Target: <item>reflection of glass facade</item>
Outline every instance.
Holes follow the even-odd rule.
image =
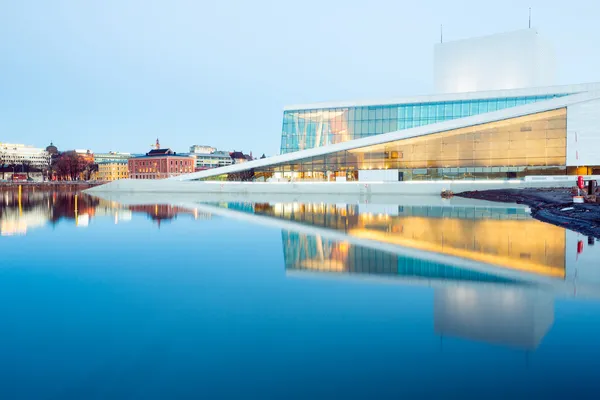
[[[398,170],[403,180],[516,178],[527,175],[543,175],[566,174],[566,108],[554,110],[473,126],[349,150],[339,151],[282,164],[249,170],[223,177],[229,180],[265,180],[273,177],[297,180],[332,181],[341,176],[348,180],[358,180],[358,170]]]
[[[563,96],[564,95],[542,95],[540,96],[463,100],[440,102],[382,105],[355,107],[323,108],[284,111],[281,144],[281,154],[334,144],[370,136],[461,118],[504,109]]]
[[[455,267],[441,263],[404,256],[337,241],[325,239],[318,235],[309,235],[288,231],[282,231],[282,237],[286,270],[304,270],[322,272],[387,275],[409,277],[463,281],[506,283],[517,283],[516,281],[492,275]]]
[[[455,207],[452,212],[446,207],[434,207],[398,206],[397,215],[382,213],[360,212],[361,206],[347,204],[301,203],[257,203],[252,207],[237,203],[221,203],[219,207],[238,210],[242,212],[296,222],[300,224],[343,232],[349,237],[447,255],[564,280],[566,270],[564,229],[535,220],[522,210],[511,208],[493,209],[485,207]],[[291,234],[283,238],[287,268],[333,271],[356,271],[348,257],[354,247],[346,242],[337,244],[317,236],[295,236]],[[441,269],[425,260],[413,260],[405,258],[394,263],[394,269],[387,268],[388,262],[381,262],[385,271],[406,275],[428,276],[425,269],[437,277],[453,275],[446,267]],[[296,260],[291,267],[288,260]],[[353,254],[353,260],[361,258]],[[304,242],[298,243],[299,237]]]

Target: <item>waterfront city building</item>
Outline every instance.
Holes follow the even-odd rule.
[[[280,155],[181,176],[177,180],[271,181],[275,180],[392,182],[417,180],[421,181],[490,179],[499,180],[519,179],[533,176],[586,175],[600,174],[600,83],[554,86],[553,79],[554,61],[546,43],[541,40],[534,29],[436,45],[435,81],[441,94],[369,101],[348,101],[306,104],[285,107],[283,114]]]
[[[49,168],[51,156],[49,152],[44,149],[22,144],[18,144],[0,143],[0,166],[21,165],[28,163],[31,168],[39,170]]]
[[[216,168],[233,164],[234,162],[229,152],[223,151],[218,151],[215,147],[200,145],[191,145],[189,155],[195,157],[195,170],[199,171],[207,169]]]
[[[49,146],[46,147],[46,151],[50,154],[51,157],[54,157],[58,155],[59,153],[57,146],[54,145],[52,141]]]
[[[196,161],[196,170],[201,170],[221,167],[233,164],[234,162],[229,153],[225,151],[215,151],[209,154],[205,154],[195,153]]]
[[[105,162],[119,162],[123,161],[126,163],[128,159],[133,156],[129,153],[124,153],[111,151],[107,153],[94,153],[94,162],[99,164]]]
[[[121,179],[127,179],[129,176],[129,171],[128,164],[127,160],[120,160],[116,161],[104,161],[98,162],[98,170],[96,175],[96,179],[102,181],[113,181]]]
[[[128,159],[128,165],[129,177],[132,179],[163,179],[177,176],[183,174],[188,174],[194,172],[195,158],[185,155],[179,155],[168,148],[166,149],[154,149],[142,156]]]
[[[193,154],[211,154],[217,151],[217,149],[213,147],[204,145],[193,145],[191,146],[190,147],[190,153]]]
[[[94,154],[91,150],[87,149],[76,149],[72,150],[68,150],[62,153],[62,154],[67,155],[75,155],[81,160],[85,162],[90,164],[95,162],[95,158]]]

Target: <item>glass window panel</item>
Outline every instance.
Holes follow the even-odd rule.
[[[566,149],[566,138],[562,137],[564,138],[551,139],[547,139],[546,142],[546,148],[550,149],[551,148],[555,148]]]
[[[354,108],[354,110],[355,120],[359,121],[360,120],[363,118],[362,113],[362,109],[360,108]]]
[[[354,131],[355,135],[360,135],[362,134],[362,130],[361,123],[360,121],[355,121],[354,124]]]
[[[390,121],[388,120],[384,120],[383,123],[383,131],[384,133],[391,132],[390,123]]]
[[[347,112],[347,120],[350,121],[354,121],[355,119],[355,108],[349,108]]]
[[[376,121],[374,120],[369,120],[368,125],[368,133],[371,135],[376,133]]]
[[[566,123],[567,123],[566,119],[561,119],[563,118],[558,119],[554,118],[547,121],[547,129],[552,130],[561,130],[566,129]]]
[[[470,102],[462,102],[461,107],[461,116],[466,116],[470,115]]]
[[[382,111],[383,115],[382,119],[390,119],[390,107],[384,107]]]
[[[362,136],[363,135],[368,135],[370,134],[369,129],[369,124],[368,120],[363,120],[361,123]]]
[[[453,111],[452,113],[454,117],[459,117],[461,114],[461,104],[458,102],[457,102],[453,104]]]
[[[369,120],[375,120],[376,118],[376,109],[374,108],[369,108],[368,111],[368,116]]]
[[[445,118],[455,117],[454,116],[453,111],[453,107],[452,103],[446,103],[444,106],[444,114]]]
[[[413,112],[412,116],[413,120],[417,121],[420,117],[420,112],[421,110],[420,105],[414,105],[413,108]]]

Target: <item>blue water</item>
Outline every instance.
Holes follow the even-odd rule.
[[[600,295],[594,270],[600,269],[598,245],[583,237],[583,252],[572,257],[571,249],[565,249],[565,277],[552,278],[509,272],[510,266],[474,270],[441,260],[423,259],[377,248],[376,240],[359,245],[323,237],[351,232],[348,226],[322,223],[318,235],[302,230],[320,225],[314,221],[289,225],[291,218],[266,216],[253,203],[206,203],[197,209],[121,205],[79,197],[76,213],[72,196],[29,196],[18,205],[12,193],[0,205],[0,305],[0,398],[9,399],[317,398],[598,398],[600,385]],[[462,218],[529,220],[512,209],[465,213],[460,208],[445,214],[441,208],[438,218]],[[413,209],[410,214],[423,216],[423,210]]]

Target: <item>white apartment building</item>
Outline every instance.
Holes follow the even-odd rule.
[[[51,156],[45,149],[35,147],[22,144],[18,144],[0,143],[0,165],[9,165],[13,164],[20,165],[29,161],[32,168],[39,169],[47,168],[50,164]]]
[[[190,146],[190,154],[210,154],[215,152],[218,150],[214,147],[205,145],[194,145]]]

